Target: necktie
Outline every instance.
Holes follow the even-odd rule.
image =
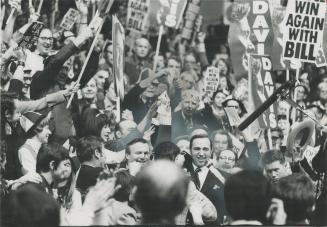
[[[201,183],[200,185],[199,174],[198,174],[201,170],[201,168],[196,168],[195,171],[195,184],[198,190],[199,188],[200,190]]]

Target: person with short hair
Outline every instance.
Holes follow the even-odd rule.
[[[268,181],[260,172],[249,170],[244,170],[229,177],[226,182],[225,185],[224,195],[227,214],[231,217],[230,225],[260,225],[264,224],[266,220],[266,216],[271,200],[271,187]]]
[[[186,205],[186,199],[189,181],[183,170],[171,161],[159,160],[161,161],[155,161],[144,167],[136,176],[136,185],[135,200],[138,208],[140,209],[142,218],[141,220],[141,224],[164,224],[172,225],[176,224],[175,219],[177,215],[181,213]]]
[[[211,141],[207,135],[196,135],[191,138],[190,143],[190,147],[191,153],[193,160],[192,166],[187,170],[190,172],[192,181],[194,182],[198,190],[201,192],[212,202],[216,209],[218,218],[215,222],[207,222],[204,224],[222,224],[224,217],[225,213],[224,202],[224,188],[225,178],[219,170],[215,169],[209,161],[212,156],[212,145]]]
[[[291,171],[282,152],[279,150],[270,150],[263,154],[263,155],[261,159],[261,163],[265,174],[267,178],[270,182],[275,183],[280,179],[292,173],[291,172]]]
[[[43,191],[41,186],[33,183],[29,183],[22,186],[16,191],[12,192],[9,196],[4,198],[1,202],[1,226],[8,226],[17,227],[21,226],[32,227],[38,226],[53,227],[58,227],[60,222],[60,211],[59,206],[52,196],[47,193]]]
[[[285,211],[287,215],[286,224],[289,225],[309,225],[309,220],[313,212],[315,203],[315,188],[312,182],[308,177],[303,174],[299,173],[294,173],[290,175],[282,178],[278,181],[273,189],[272,196],[281,199],[284,203]]]
[[[197,125],[201,125],[201,118],[200,114],[198,110],[200,99],[199,93],[195,90],[191,89],[190,90],[186,90],[182,92],[181,108],[182,109],[172,114],[172,122],[174,122],[174,124],[172,124],[172,138],[175,138],[182,135],[185,135],[186,133]]]
[[[102,151],[102,140],[98,137],[92,136],[88,136],[82,138],[78,140],[77,147],[77,156],[81,164],[81,166],[78,175],[77,173],[76,188],[81,191],[82,196],[86,194],[87,191],[90,187],[95,185],[100,172],[102,171],[105,166],[105,157]]]

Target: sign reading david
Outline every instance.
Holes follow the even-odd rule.
[[[285,28],[283,42],[284,47],[283,50],[283,55],[284,59],[292,60],[297,59],[303,62],[315,63],[316,57],[323,39],[324,23],[325,19],[326,7],[326,0],[289,0],[288,3],[286,12],[287,12],[285,19]]]

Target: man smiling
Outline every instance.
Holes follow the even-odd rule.
[[[224,183],[225,179],[218,170],[216,170],[209,165],[209,160],[212,154],[212,145],[210,140],[207,135],[196,135],[191,138],[190,143],[190,147],[191,153],[193,160],[192,168],[188,170],[190,172],[192,179],[197,187],[214,205],[217,211],[218,217],[216,223],[204,223],[207,224],[222,224],[224,216],[225,211],[224,202]]]

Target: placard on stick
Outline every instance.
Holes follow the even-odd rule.
[[[148,12],[149,8],[150,0],[130,0],[128,4],[127,15],[126,28],[133,32],[140,33],[146,32],[145,26],[147,22],[148,16]]]
[[[43,29],[44,25],[43,23],[37,21],[35,22],[34,22],[28,27],[23,36],[21,40],[19,41],[18,46],[22,47],[23,48],[31,49],[36,43],[42,29]]]
[[[62,28],[65,30],[71,30],[73,26],[79,17],[79,12],[76,10],[72,8],[70,8],[67,12],[63,18],[61,23],[60,26]]]
[[[283,54],[284,58],[290,60],[294,59],[298,59],[304,62],[315,63],[316,58],[319,49],[322,42],[323,37],[324,25],[326,9],[326,0],[318,0],[314,1],[310,0],[294,0],[292,1],[288,1],[287,10],[286,9],[287,14],[285,18],[285,28],[283,40],[284,47],[283,50]]]
[[[219,83],[219,69],[216,67],[210,66],[212,67],[208,67],[205,76],[205,89],[207,93],[212,94],[217,90]]]

